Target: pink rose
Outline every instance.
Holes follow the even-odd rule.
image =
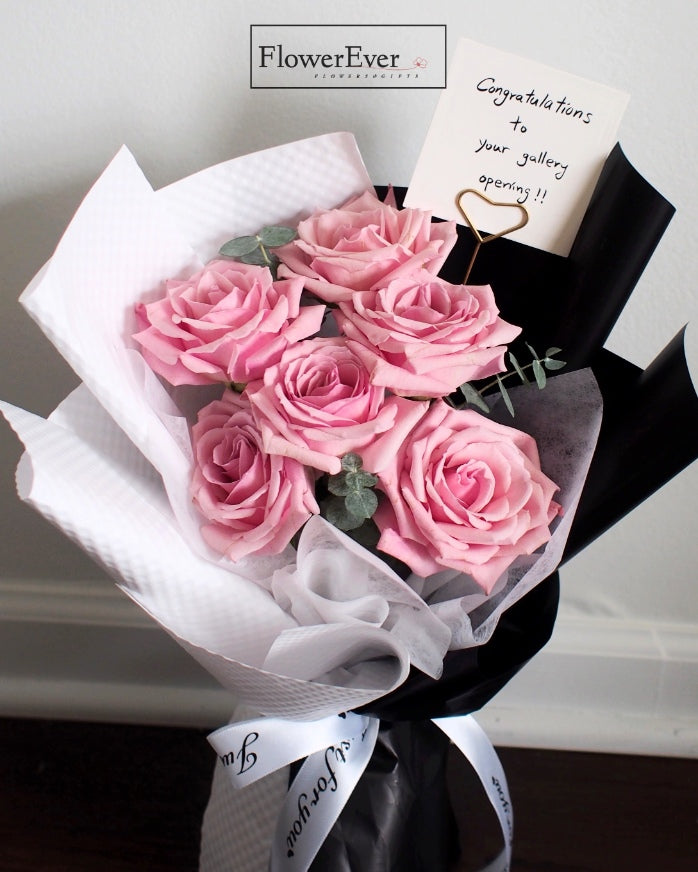
[[[279,554],[311,515],[320,513],[314,497],[312,474],[296,461],[285,457],[268,455],[263,450],[261,438],[247,400],[231,391],[226,391],[221,400],[212,402],[200,411],[198,421],[192,429],[192,436],[195,464],[191,487],[193,501],[208,522],[201,528],[202,536],[211,548],[234,561],[249,555]]]
[[[366,192],[338,209],[318,212],[300,223],[297,228],[298,238],[276,252],[285,266],[280,268],[280,274],[305,276],[305,287],[322,299],[331,302],[351,299],[352,292],[373,290],[379,284],[423,268],[434,274],[438,272],[456,241],[455,222],[431,223],[431,213],[409,208],[400,210],[377,199],[373,193]]]
[[[372,385],[366,368],[347,346],[343,338],[319,338],[299,343],[285,352],[279,363],[266,371],[263,380],[248,384],[247,393],[262,435],[265,451],[291,457],[305,465],[333,474],[341,470],[341,457],[350,452],[360,453],[380,434],[390,433],[396,441],[400,439],[401,426],[415,414],[422,415],[425,405],[393,397],[386,398],[384,389]],[[387,450],[393,450],[398,446],[391,443]]]
[[[454,410],[441,400],[435,401],[394,456],[384,453],[377,460],[372,450],[381,451],[378,444],[364,456],[364,466],[379,476],[379,486],[388,498],[380,502],[374,520],[382,533],[377,547],[401,560],[420,576],[427,576],[448,567],[469,574],[489,595],[499,577],[519,555],[530,554],[550,539],[549,525],[561,510],[552,498],[558,487],[541,472],[535,439],[524,433],[494,422],[472,410]]]
[[[354,293],[351,302],[340,302],[336,319],[351,348],[364,362],[371,373],[372,382],[405,396],[444,397],[466,382],[490,376],[505,369],[504,356],[506,345],[520,333],[520,329],[499,318],[494,296],[489,286],[453,285],[421,270],[411,276],[395,279],[375,293]]]
[[[324,306],[299,307],[303,284],[300,279],[274,282],[268,268],[224,260],[213,260],[202,270],[186,280],[167,280],[165,297],[150,304],[138,304],[136,312],[143,329],[133,337],[141,344],[143,355],[150,367],[172,384],[206,384],[217,381],[243,383],[260,377],[266,368],[277,362],[288,346],[317,332],[322,322]]]

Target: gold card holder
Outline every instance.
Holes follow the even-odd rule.
[[[467,283],[480,247],[484,244],[509,234],[521,228],[527,224],[529,219],[529,213],[523,205],[515,202],[497,202],[475,189],[467,188],[460,191],[455,198],[455,205],[475,237],[476,243],[470,262],[463,280],[463,284]],[[462,202],[467,196],[479,199],[496,208],[504,207],[518,211],[520,218],[518,222],[502,230],[484,235],[482,235],[469,215]]]

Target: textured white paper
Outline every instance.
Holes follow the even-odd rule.
[[[127,149],[121,150],[86,197],[49,262],[23,294],[22,302],[84,382],[47,420],[3,403],[0,407],[27,448],[17,473],[19,493],[113,574],[121,588],[243,703],[263,714],[309,720],[360,707],[403,683],[412,664],[437,678],[446,649],[484,643],[494,631],[500,613],[556,567],[591,455],[599,420],[599,397],[588,373],[563,376],[517,402],[517,425],[539,438],[544,470],[562,486],[566,514],[542,554],[518,559],[488,599],[466,577],[447,573],[425,580],[412,577],[407,585],[378,559],[317,517],[302,532],[297,557],[292,548],[275,558],[253,558],[234,565],[205,547],[189,496],[191,460],[184,390],[168,392],[143,362],[132,341],[135,303],[160,295],[163,279],[187,273],[215,255],[221,242],[269,223],[292,223],[318,207],[333,207],[371,186],[351,135],[334,133],[226,162],[154,193]]]
[[[574,239],[605,160],[616,141],[618,127],[629,96],[605,86],[466,39],[459,40],[448,74],[448,87],[442,93],[405,199],[405,205],[428,209],[440,217],[466,223],[456,206],[455,196],[464,189],[476,189],[497,203],[516,203],[528,210],[529,224],[510,235],[512,239],[566,257]],[[462,205],[479,231],[497,233],[519,222],[519,213],[494,208],[469,195]]]
[[[335,632],[333,675],[327,676],[316,656],[311,679],[306,678],[311,661],[301,645],[297,659],[285,660],[285,671],[272,672],[262,667],[275,642],[298,623],[249,575],[266,577],[287,563],[290,555],[233,566],[208,550],[199,534],[199,521],[189,500],[190,452],[186,418],[138,354],[130,337],[135,328],[134,305],[160,295],[163,279],[185,275],[214,256],[221,242],[269,223],[293,223],[320,207],[334,207],[371,186],[352,135],[340,133],[310,139],[236,159],[203,171],[155,193],[127,149],[122,148],[83,201],[51,259],[26,290],[20,300],[84,382],[47,420],[2,403],[2,411],[27,447],[18,471],[18,492],[114,575],[124,590],[238,698],[261,712],[302,719],[315,718],[360,706],[392,689],[405,679],[411,659],[403,643],[387,628],[368,626]],[[324,628],[303,628],[311,650]],[[337,671],[351,678],[346,687],[336,682]],[[357,653],[361,647],[370,653],[364,663]]]

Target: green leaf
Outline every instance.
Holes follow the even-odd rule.
[[[538,359],[534,359],[532,366],[533,366],[533,371],[538,388],[541,390],[545,387],[547,380],[546,374],[544,369],[541,363]]]
[[[545,357],[542,362],[544,366],[547,370],[557,370],[561,369],[567,365],[565,361],[552,359],[548,357]]]
[[[378,503],[377,496],[373,490],[366,488],[360,490],[350,492],[345,498],[345,505],[349,513],[350,513],[361,519],[367,519],[371,517],[377,509]]]
[[[376,476],[361,470],[358,471],[346,473],[345,478],[346,483],[349,489],[353,491],[357,491],[363,488],[370,488],[375,486],[378,480]]]
[[[279,247],[293,240],[296,236],[296,231],[292,228],[281,226],[266,226],[258,234],[259,238],[264,245],[268,247]]]
[[[497,380],[501,393],[502,399],[504,403],[512,418],[515,417],[514,407],[509,394],[500,377],[497,375]]]
[[[538,360],[538,355],[534,348],[527,342],[526,341],[526,346],[534,359],[534,360]]]
[[[343,497],[347,495],[350,491],[350,487],[347,483],[346,478],[344,473],[338,473],[340,474],[328,476],[328,488],[329,492],[335,495]]]
[[[545,353],[546,358],[554,357],[556,355],[560,353],[561,353],[562,349],[556,347],[552,347],[552,348],[547,349]]]
[[[266,259],[264,253],[259,247],[257,249],[249,253],[243,255],[239,257],[240,261],[247,264],[262,266],[269,266],[269,262],[267,258]]]
[[[357,453],[351,452],[344,455],[341,459],[341,463],[342,469],[346,472],[358,472],[362,467],[363,463],[361,457]]]
[[[459,387],[460,391],[467,403],[475,406],[487,414],[489,414],[490,410],[487,404],[477,390],[473,386],[468,383],[465,383]]]
[[[509,358],[512,365],[515,371],[519,377],[523,384],[529,384],[529,381],[524,371],[521,367],[517,359],[512,352],[509,352]]]
[[[259,242],[257,237],[253,236],[241,236],[227,242],[220,248],[219,253],[224,256],[236,258],[249,254],[259,247]]]
[[[364,518],[359,517],[348,511],[345,505],[344,500],[339,497],[334,497],[327,501],[324,507],[324,514],[328,522],[339,529],[345,531],[356,529],[363,523]]]

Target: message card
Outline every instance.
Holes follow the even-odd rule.
[[[497,233],[520,222],[506,212],[520,213],[519,205],[528,213],[528,223],[508,236],[517,241],[566,257],[569,252],[604,162],[616,141],[618,127],[629,98],[625,93],[462,38],[457,46],[448,74],[448,86],[441,96],[405,199],[406,206],[429,209],[439,217],[466,223],[456,204],[456,195],[464,189],[474,189],[496,203],[518,204],[516,210],[497,209],[473,194],[461,199],[461,206],[481,233]]]

